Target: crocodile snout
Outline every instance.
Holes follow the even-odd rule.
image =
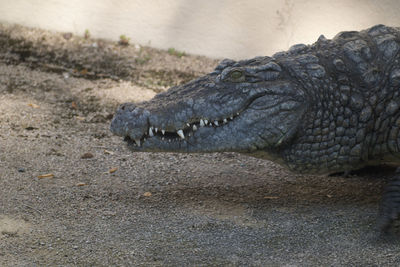
[[[111,123],[110,129],[114,134],[125,137],[128,136],[134,140],[139,138],[140,139],[144,132],[148,127],[148,118],[150,114],[147,110],[139,107],[132,103],[125,103],[120,105]]]

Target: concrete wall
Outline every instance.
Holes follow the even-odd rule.
[[[0,21],[59,31],[65,31],[83,35],[85,29],[89,29],[91,36],[117,40],[123,34],[130,38],[132,42],[167,49],[171,47],[191,53],[220,58],[227,57],[238,59],[262,55],[270,55],[277,51],[286,50],[290,45],[298,43],[313,43],[321,33],[330,39],[338,32],[344,30],[358,30],[380,23],[400,27],[400,0],[231,0],[37,0],[0,0]]]

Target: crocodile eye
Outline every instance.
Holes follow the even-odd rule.
[[[233,70],[229,75],[230,80],[233,82],[240,82],[244,81],[245,77],[242,71],[238,70]]]

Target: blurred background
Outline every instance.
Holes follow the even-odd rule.
[[[400,26],[400,1],[396,0],[248,0],[130,0],[67,0],[0,0],[0,22],[13,23],[34,27],[83,35],[86,30],[90,31],[91,37],[118,40],[123,34],[134,43],[165,49],[172,48],[189,53],[218,58],[225,57],[239,59],[262,55],[271,55],[276,52],[284,50],[296,43],[314,43],[320,34],[324,34],[327,38],[331,38],[341,30],[361,30],[380,23],[392,26]]]

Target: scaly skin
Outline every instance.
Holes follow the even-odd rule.
[[[128,103],[120,106],[111,124],[111,132],[126,138],[130,147],[135,151],[212,152],[234,151],[272,160],[286,166],[295,172],[319,174],[355,170],[367,165],[382,163],[400,164],[400,140],[399,136],[400,118],[400,29],[378,25],[364,31],[341,32],[331,40],[321,36],[314,45],[294,45],[289,51],[277,53],[271,57],[259,57],[244,61],[223,60],[214,72],[186,84],[172,88],[149,101],[137,104]]]

